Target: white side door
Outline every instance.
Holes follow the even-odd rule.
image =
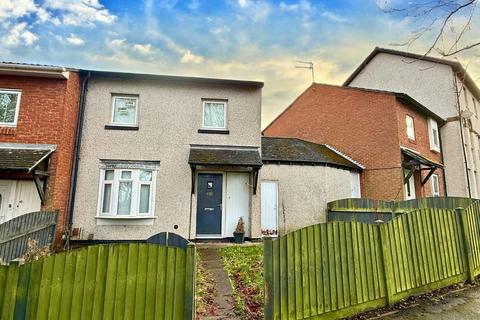
[[[235,230],[240,217],[242,217],[245,225],[245,236],[250,236],[249,223],[249,207],[250,202],[249,183],[249,173],[242,173],[228,172],[226,179],[226,221],[224,237],[233,237],[233,233]]]
[[[278,235],[278,183],[275,181],[261,181],[261,225],[262,235],[270,235],[274,236]]]
[[[405,192],[405,200],[409,200],[414,199],[416,198],[415,191],[415,184],[414,179],[414,175],[413,173],[405,184],[404,182]],[[408,172],[406,169],[404,172],[405,178],[408,174]]]
[[[14,189],[16,181],[12,180],[0,180],[0,223],[4,223],[12,218],[13,209],[14,205]]]
[[[27,213],[38,211],[40,211],[41,205],[41,201],[36,188],[35,184],[33,180],[18,180],[16,189],[15,194],[15,204],[13,210],[13,214],[12,218],[14,218]]]

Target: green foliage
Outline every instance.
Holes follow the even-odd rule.
[[[263,319],[263,305],[264,301],[263,276],[263,247],[258,245],[250,246],[234,246],[221,249],[221,254],[223,258],[225,267],[234,288],[236,301],[236,311],[245,319]]]

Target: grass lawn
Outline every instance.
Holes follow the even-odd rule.
[[[222,248],[221,252],[226,270],[234,287],[236,303],[236,311],[242,318],[252,320],[263,319],[263,301],[264,297],[263,278],[263,245],[253,245],[251,246],[235,246]]]

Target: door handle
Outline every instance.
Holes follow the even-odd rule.
[[[205,206],[204,211],[214,211],[214,208],[208,207],[206,207]]]

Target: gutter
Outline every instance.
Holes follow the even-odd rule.
[[[79,111],[76,132],[72,166],[71,178],[69,192],[68,212],[67,221],[67,228],[64,234],[64,239],[67,243],[65,245],[68,249],[70,241],[72,225],[73,214],[73,210],[75,202],[75,197],[78,172],[79,152],[81,141],[82,132],[84,120],[85,106],[86,94],[88,90],[88,82],[92,73],[88,72],[85,78],[83,79],[79,104]]]

